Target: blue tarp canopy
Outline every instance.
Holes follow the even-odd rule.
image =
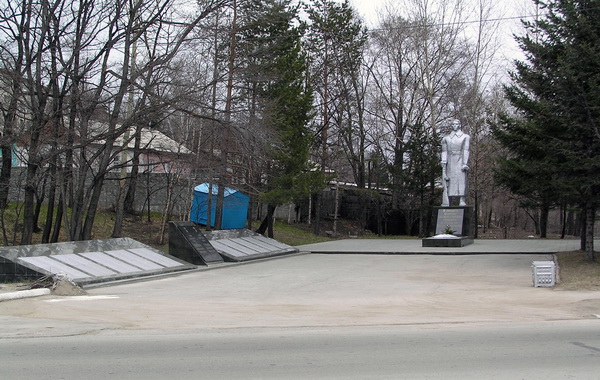
[[[249,202],[249,197],[234,189],[225,187],[224,192],[224,201],[222,223],[221,229],[238,229],[246,227]],[[209,183],[204,183],[194,187],[194,194],[190,216],[190,221],[200,224],[207,225],[207,215],[209,192]],[[212,185],[211,214],[211,227],[215,226],[216,207],[218,190],[218,185]]]

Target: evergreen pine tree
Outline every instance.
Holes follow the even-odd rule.
[[[246,37],[261,49],[260,57],[254,60],[255,67],[252,71],[261,73],[257,92],[264,102],[264,119],[276,133],[278,139],[271,144],[273,160],[267,180],[267,190],[262,196],[262,200],[268,204],[267,216],[259,228],[260,233],[267,231],[269,236],[273,237],[272,221],[275,208],[284,203],[308,197],[315,187],[323,183],[322,177],[309,167],[309,151],[312,141],[312,135],[308,127],[312,111],[312,95],[306,84],[307,66],[301,43],[301,24],[295,23],[296,12],[290,5],[290,0],[275,0],[262,3],[264,12],[258,16],[253,26],[248,29]]]
[[[556,0],[542,1],[534,0],[545,14],[541,19],[525,24],[528,34],[517,39],[526,57],[526,62],[517,62],[512,85],[506,87],[507,97],[519,113],[514,119],[506,117],[496,130],[496,135],[510,153],[507,159],[502,162],[503,172],[508,173],[513,170],[512,181],[525,192],[540,194],[539,199],[554,202],[557,195],[571,196],[571,202],[583,205],[586,212],[586,225],[581,240],[588,260],[594,260],[593,244],[595,211],[600,195],[600,13],[600,0]]]

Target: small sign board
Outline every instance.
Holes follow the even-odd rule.
[[[464,210],[463,208],[439,208],[438,211],[436,227],[435,234],[444,234],[447,229],[448,228],[452,230],[454,235],[462,236],[463,232]]]

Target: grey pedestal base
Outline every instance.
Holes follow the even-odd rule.
[[[458,238],[446,238],[448,239],[440,238],[432,238],[434,237],[422,239],[422,247],[462,247],[468,245],[473,244],[474,240],[472,238],[465,236]]]

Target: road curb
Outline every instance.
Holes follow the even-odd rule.
[[[35,289],[20,291],[4,293],[0,293],[0,302],[5,301],[20,299],[41,296],[48,295],[51,293],[50,289],[44,288],[39,289]]]

